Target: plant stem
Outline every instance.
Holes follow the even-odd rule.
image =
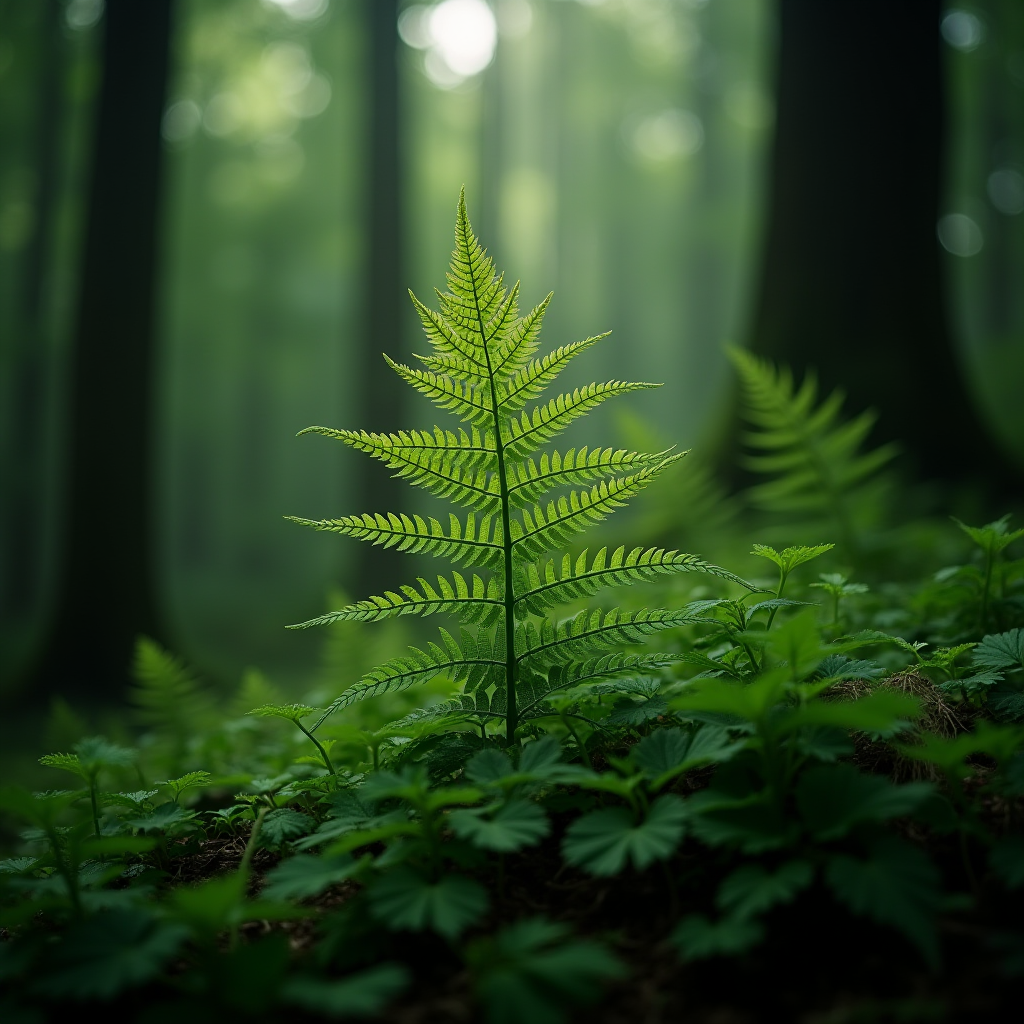
[[[992,572],[994,559],[991,543],[985,550],[986,561],[984,582],[980,613],[980,621],[979,625],[982,630],[985,629],[988,617],[988,606],[990,594]]]
[[[515,650],[514,582],[513,573],[510,505],[497,390],[487,342],[486,328],[480,308],[474,275],[472,281],[474,300],[481,339],[485,355],[492,411],[500,495],[503,554],[503,598],[505,618],[506,666],[506,746],[513,744],[518,723],[518,713],[516,697],[517,661]],[[466,259],[470,262],[470,252],[466,251]]]
[[[585,745],[581,740],[576,730],[563,712],[559,716],[565,726],[572,736],[576,744],[585,767],[592,770],[592,765],[590,757]]]
[[[92,814],[95,834],[96,838],[100,839],[100,829],[98,813],[98,808],[96,790],[96,777],[90,777],[89,781],[90,797]]]
[[[295,723],[302,732],[309,738],[319,751],[329,772],[333,775],[337,774],[335,769],[323,745],[315,738],[313,734],[297,721]]]
[[[788,576],[788,574],[780,565],[780,577],[778,589],[776,595],[776,599],[780,599]],[[779,607],[771,608],[766,626],[766,633],[770,630]]]
[[[268,812],[269,808],[263,806],[255,818],[238,871],[247,877],[255,851],[256,844],[262,825],[263,820]]]

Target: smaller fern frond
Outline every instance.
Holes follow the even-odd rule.
[[[650,483],[667,466],[683,456],[674,454],[656,464],[624,477],[602,481],[587,490],[575,490],[548,503],[546,509],[538,505],[521,511],[522,523],[512,519],[510,526],[513,547],[519,557],[534,558],[558,546],[608,516]]]
[[[396,362],[385,355],[385,359],[392,369],[416,390],[447,411],[453,412],[461,419],[478,427],[485,427],[493,420],[493,414],[489,389],[485,387],[474,387],[446,375],[427,370],[418,370]]]
[[[504,606],[497,578],[493,577],[485,583],[480,577],[473,575],[468,583],[459,572],[452,572],[452,581],[438,575],[436,587],[421,577],[416,578],[420,588],[410,585],[401,585],[401,594],[388,590],[381,596],[375,596],[287,628],[298,629],[344,621],[358,621],[369,622],[402,615],[429,615],[439,613],[455,613],[463,620],[487,626],[495,620]]]
[[[745,464],[755,471],[775,478],[749,489],[750,501],[766,511],[784,514],[801,513],[830,517],[848,549],[859,547],[854,530],[853,506],[857,489],[894,457],[898,448],[890,444],[862,453],[861,448],[875,422],[876,414],[868,410],[844,424],[840,417],[844,395],[838,388],[819,404],[816,376],[809,370],[798,388],[788,367],[775,367],[772,363],[740,349],[729,352],[740,377],[744,395],[744,414],[755,429],[744,435],[745,442],[760,453],[746,456]]]
[[[655,453],[640,453],[631,451],[596,448],[592,450],[585,446],[577,450],[571,449],[563,455],[557,452],[542,454],[537,463],[531,458],[508,465],[508,475],[510,500],[514,507],[520,508],[532,505],[541,494],[564,486],[586,484],[650,467],[663,462],[674,453],[671,448]],[[688,452],[677,453],[685,456]]]
[[[570,618],[553,625],[548,619],[542,622],[539,629],[531,622],[521,623],[516,632],[516,648],[531,669],[578,660],[605,649],[642,642],[655,633],[695,621],[695,617],[687,610],[641,609],[635,612],[615,608],[606,612],[585,610]]]
[[[443,675],[449,676],[455,684],[464,683],[467,691],[502,681],[505,664],[504,636],[500,628],[493,639],[483,630],[474,635],[462,628],[459,642],[446,630],[440,629],[443,646],[429,642],[426,651],[413,647],[409,655],[392,659],[373,669],[345,691],[324,711],[311,730],[315,731],[331,714],[357,701],[405,689]]]
[[[450,499],[465,508],[486,514],[494,511],[500,497],[497,479],[488,477],[488,470],[493,469],[494,451],[488,444],[494,434],[482,434],[474,428],[471,434],[460,430],[458,437],[437,427],[434,433],[414,431],[397,434],[378,434],[360,431],[310,427],[300,433],[319,433],[336,439],[379,460],[395,472],[395,476],[423,488],[438,497]]]
[[[562,346],[538,360],[532,361],[512,377],[502,389],[503,393],[499,400],[499,405],[504,413],[514,413],[542,392],[574,358],[607,336],[610,332],[604,334],[590,337],[580,341]]]
[[[506,450],[512,456],[518,458],[533,453],[575,420],[591,411],[610,398],[631,392],[659,387],[659,384],[635,382],[609,381],[602,383],[594,383],[559,396],[541,406],[535,407],[532,413],[524,412],[518,417],[513,416],[508,421],[509,434],[506,440]]]
[[[514,376],[526,366],[538,348],[540,331],[546,311],[554,294],[549,292],[545,298],[525,316],[516,321],[503,344],[496,346],[495,353],[492,359],[492,369],[496,378],[506,381]]]
[[[582,661],[552,666],[546,676],[533,675],[523,682],[529,686],[529,694],[524,691],[522,709],[524,717],[536,712],[538,706],[554,692],[596,681],[626,675],[631,676],[666,669],[681,659],[678,655],[659,653],[624,653],[618,652]]]
[[[414,553],[425,553],[450,559],[453,563],[484,567],[500,564],[503,553],[500,520],[486,515],[481,517],[478,524],[474,513],[468,514],[465,526],[451,513],[449,532],[432,516],[426,521],[420,515],[365,513],[329,520],[314,521],[295,517],[285,518],[318,531],[334,532],[368,541],[372,544]]]
[[[601,547],[588,567],[588,551],[584,550],[574,561],[569,553],[563,555],[560,574],[556,574],[555,560],[548,560],[540,567],[530,562],[518,572],[516,602],[523,611],[540,615],[547,609],[567,602],[591,596],[605,588],[652,580],[663,575],[687,572],[701,572],[723,578],[751,589],[750,585],[737,576],[692,554],[656,548],[635,547],[627,553],[624,546],[619,546],[609,557],[607,547]]]

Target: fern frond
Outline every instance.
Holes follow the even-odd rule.
[[[502,388],[498,406],[506,413],[513,413],[522,408],[526,403],[539,395],[575,357],[588,349],[607,336],[609,332],[558,348],[541,359],[532,361],[514,375]]]
[[[443,646],[430,642],[426,651],[413,647],[410,655],[393,659],[373,669],[343,693],[324,711],[311,730],[315,731],[331,714],[359,700],[405,689],[441,675],[447,675],[456,683],[464,683],[467,689],[482,688],[503,680],[505,664],[504,639],[500,634],[492,640],[486,632],[480,631],[475,636],[465,629],[460,630],[460,642],[447,631],[440,629]]]
[[[573,617],[554,624],[544,619],[539,629],[531,622],[521,623],[515,635],[517,652],[532,669],[582,659],[601,650],[641,642],[654,633],[695,621],[694,616],[686,610],[643,609],[636,611],[612,609],[607,612],[584,610]]]
[[[497,452],[489,445],[494,435],[473,428],[471,435],[460,429],[458,436],[435,427],[435,432],[413,431],[396,434],[377,434],[364,431],[340,430],[322,427],[309,427],[299,433],[319,433],[336,439],[379,460],[395,472],[395,476],[423,488],[438,497],[449,499],[465,508],[486,514],[494,511],[500,496],[497,480],[487,475],[494,467]]]
[[[760,452],[747,457],[744,462],[754,471],[776,477],[748,491],[752,503],[767,511],[786,514],[796,512],[824,515],[832,519],[847,548],[857,548],[852,509],[857,489],[896,455],[896,446],[889,444],[864,453],[860,450],[875,421],[875,414],[869,410],[845,424],[839,419],[844,395],[838,389],[817,405],[818,386],[815,375],[809,371],[797,388],[790,370],[741,350],[734,350],[729,354],[739,374],[744,394],[744,415],[755,428],[743,436],[747,444]]]
[[[649,383],[609,381],[602,383],[594,383],[575,390],[570,394],[563,394],[541,406],[535,407],[532,413],[524,412],[519,417],[511,417],[507,422],[508,435],[503,441],[509,454],[517,458],[531,454],[550,440],[573,421],[591,411],[611,397],[661,386]]]
[[[539,568],[533,562],[521,567],[517,575],[516,602],[523,612],[542,614],[547,609],[566,602],[590,596],[605,588],[652,580],[662,575],[695,571],[717,576],[749,588],[749,584],[733,574],[694,555],[657,548],[635,547],[627,553],[624,546],[619,546],[609,557],[607,548],[603,547],[596,553],[588,568],[588,551],[584,550],[574,561],[567,552],[562,558],[560,574],[556,574],[555,560],[548,560]]]
[[[455,613],[463,620],[486,626],[494,622],[503,607],[503,600],[497,579],[492,577],[486,584],[479,576],[473,575],[469,584],[457,571],[452,573],[452,582],[438,575],[436,588],[421,576],[417,578],[419,589],[411,585],[401,585],[401,594],[390,591],[355,603],[338,610],[289,627],[295,629],[344,621],[358,621],[369,622],[402,615],[429,615],[439,613]]]
[[[385,356],[386,361],[400,376],[416,390],[446,410],[454,413],[461,419],[478,427],[485,427],[493,418],[489,388],[471,386],[449,376],[436,373],[429,370],[418,370],[396,362]]]
[[[539,464],[531,458],[510,464],[508,468],[509,495],[512,506],[520,508],[532,505],[540,495],[563,486],[586,484],[660,464],[672,454],[672,448],[655,453],[642,453],[607,448],[590,450],[585,446],[577,450],[571,449],[563,455],[557,452],[541,454]]]
[[[605,518],[651,482],[665,467],[682,456],[668,456],[660,463],[624,477],[603,481],[586,490],[575,490],[548,503],[546,510],[540,506],[521,510],[522,523],[512,519],[510,526],[513,547],[519,556],[533,558],[559,545]]]
[[[485,567],[500,564],[503,552],[500,521],[488,516],[481,517],[478,525],[474,513],[468,514],[465,526],[453,515],[449,516],[450,523],[448,534],[435,518],[424,520],[420,515],[366,513],[332,520],[313,521],[295,517],[285,517],[290,520],[317,530],[338,533],[369,541],[375,545],[416,553],[425,553],[448,558],[454,563]]]
[[[497,379],[507,381],[526,366],[538,348],[540,331],[547,308],[554,294],[549,292],[546,297],[525,316],[516,321],[504,342],[496,347],[492,362],[492,371]]]
[[[666,669],[681,659],[678,655],[659,653],[615,653],[588,660],[552,666],[545,676],[532,676],[529,681],[530,694],[524,694],[521,713],[526,717],[553,692],[595,681],[624,675],[629,676]]]

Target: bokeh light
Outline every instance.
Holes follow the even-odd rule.
[[[980,252],[983,246],[983,235],[980,227],[975,220],[965,214],[959,213],[951,213],[940,218],[937,227],[937,234],[940,242],[947,251],[959,257],[971,257]]]

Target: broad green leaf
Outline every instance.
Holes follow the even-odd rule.
[[[780,552],[768,545],[754,542],[751,553],[765,558],[775,563],[786,575],[796,567],[822,555],[833,549],[835,545],[831,543],[808,546],[800,546],[788,547]]]
[[[630,861],[637,870],[643,870],[656,860],[664,860],[674,852],[683,836],[683,824],[687,815],[685,803],[672,793],[660,797],[653,802],[646,816],[638,825],[630,812],[623,808],[610,808],[591,812],[575,820],[567,831],[562,846],[563,855],[570,864],[581,867],[592,874],[602,876],[618,874]]]
[[[1009,531],[1010,513],[997,520],[982,527],[968,526],[955,517],[952,517],[957,526],[987,553],[994,554],[999,553],[1016,540],[1024,536],[1024,529]]]
[[[108,910],[100,913],[72,927],[59,944],[48,954],[45,978],[38,983],[38,991],[49,998],[78,1000],[111,999],[121,992],[145,983],[159,974],[169,960],[175,955],[187,936],[187,930],[180,925],[160,922],[151,914],[135,910]]]
[[[795,681],[805,680],[812,674],[821,662],[825,653],[821,643],[821,636],[815,609],[808,609],[789,619],[768,634],[766,648],[772,663],[786,667],[789,677]]]
[[[1008,759],[1019,750],[1024,740],[1024,728],[1017,725],[996,725],[980,720],[975,732],[962,734],[950,739],[928,734],[923,735],[918,743],[902,745],[898,748],[903,755],[918,760],[929,761],[939,766],[950,776],[964,778],[973,771],[964,763],[971,754],[987,754],[999,761]]]
[[[933,794],[934,788],[931,784],[922,782],[895,785],[883,777],[864,774],[848,763],[813,768],[802,774],[796,788],[796,801],[805,825],[818,841],[827,841],[842,837],[858,824],[869,821],[882,821],[911,814]]]
[[[350,877],[363,865],[363,861],[357,861],[348,854],[337,856],[321,856],[297,855],[286,858],[266,875],[266,885],[261,894],[264,898],[272,900],[286,900],[305,899],[317,895],[325,889]]]
[[[847,680],[864,680],[873,681],[883,674],[884,668],[874,661],[852,659],[843,654],[829,654],[818,664],[815,677],[834,681]]]
[[[814,700],[792,711],[786,721],[786,727],[791,730],[806,726],[828,726],[868,732],[884,732],[898,727],[902,722],[919,717],[921,713],[920,700],[892,689],[880,688],[862,698],[853,701],[839,700]]]
[[[269,812],[263,820],[260,835],[261,842],[272,847],[280,846],[285,842],[305,835],[312,831],[315,823],[310,816],[289,808],[279,808]]]
[[[127,820],[126,824],[143,832],[158,831],[167,831],[191,821],[196,818],[195,812],[187,810],[174,802],[169,802],[158,806],[146,815]]]
[[[1024,667],[1024,629],[1017,628],[1004,633],[986,635],[973,652],[972,661],[976,665],[992,669],[1010,669]]]
[[[736,716],[745,721],[756,722],[781,700],[784,692],[785,678],[777,672],[767,673],[750,685],[717,679],[704,679],[694,680],[681,695],[671,701],[671,707],[684,713],[691,711],[724,713]]]
[[[280,993],[281,1000],[314,1013],[334,1018],[377,1016],[391,1000],[407,987],[410,981],[409,971],[400,964],[384,963],[335,981],[328,981],[315,976],[294,976],[285,981]]]
[[[516,799],[507,802],[494,811],[488,809],[458,810],[451,813],[448,820],[456,835],[471,842],[474,846],[503,853],[516,851],[524,847],[535,845],[549,833],[550,825],[542,809],[535,803],[522,799]]]
[[[632,751],[633,762],[652,780],[652,786],[656,791],[677,775],[703,764],[728,760],[745,746],[745,742],[733,742],[726,727],[706,725],[689,734],[678,728],[664,728],[656,730],[635,745]]]
[[[496,749],[486,749],[477,753],[466,763],[464,771],[465,778],[474,783],[482,785],[496,783],[513,774],[514,770],[513,766],[507,755]]]
[[[171,791],[176,802],[185,791],[194,788],[202,788],[210,786],[213,780],[212,775],[206,771],[194,771],[175,779],[166,780],[158,785],[166,785]]]
[[[791,844],[797,839],[799,832],[797,825],[780,814],[778,809],[757,794],[743,798],[735,798],[711,788],[697,793],[686,802],[689,810],[688,829],[699,839],[709,845],[730,847],[754,854],[781,848]]]
[[[758,915],[776,905],[791,902],[797,893],[810,885],[814,876],[813,867],[805,861],[794,860],[785,863],[772,873],[758,864],[748,864],[736,870],[721,883],[715,900],[719,908],[736,920],[744,920]]]
[[[379,878],[369,886],[368,892],[372,914],[390,929],[415,931],[432,930],[449,939],[453,939],[482,916],[487,909],[488,899],[486,891],[479,883],[457,875],[447,876],[433,884],[411,868],[401,865]]]
[[[737,917],[727,917],[715,923],[702,914],[692,914],[683,919],[673,932],[671,938],[684,961],[693,961],[719,956],[736,956],[759,944],[764,936],[764,927],[757,922]]]
[[[483,1007],[487,1024],[564,1024],[566,1007],[594,1002],[600,998],[603,983],[626,975],[625,967],[603,946],[590,940],[572,940],[565,926],[535,918],[520,921],[504,928],[494,937],[476,941],[465,954],[475,981],[474,986]]]
[[[825,877],[837,898],[854,912],[901,931],[921,952],[931,967],[938,967],[939,945],[933,917],[943,901],[939,872],[923,852],[901,840],[891,837],[875,842],[866,859],[842,855],[833,857],[826,868]]]

